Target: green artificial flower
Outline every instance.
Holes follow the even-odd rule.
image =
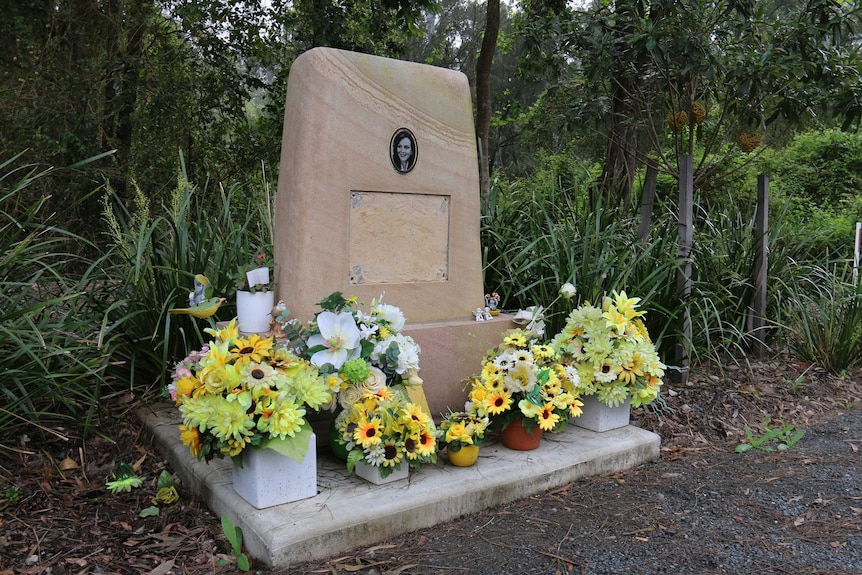
[[[143,478],[137,476],[133,468],[124,462],[120,462],[117,467],[117,471],[112,474],[113,480],[106,482],[106,487],[112,494],[116,494],[124,492],[130,492],[134,488],[140,487],[143,483]]]
[[[344,363],[340,371],[341,376],[350,383],[356,384],[364,381],[368,378],[369,372],[369,365],[366,360],[359,358],[355,358]]]

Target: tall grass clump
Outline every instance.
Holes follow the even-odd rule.
[[[637,238],[638,221],[626,213],[589,198],[587,183],[568,187],[525,179],[494,187],[483,210],[482,240],[484,255],[486,290],[500,292],[505,309],[522,309],[532,305],[550,305],[548,331],[557,332],[572,306],[585,301],[596,303],[614,290],[625,290],[629,296],[641,297],[650,331],[668,361],[675,344],[684,344],[692,361],[744,360],[752,340],[750,309],[754,292],[753,276],[758,240],[752,206],[742,206],[731,193],[720,210],[710,209],[696,198],[690,296],[683,300],[678,290],[678,208],[673,201],[657,202],[648,239]],[[783,312],[780,286],[793,283],[799,271],[789,266],[795,248],[804,251],[811,240],[791,226],[792,221],[779,210],[770,219],[769,238],[767,319],[777,326]],[[557,299],[558,287],[567,281],[576,284],[578,299],[573,302]],[[690,314],[691,339],[685,342],[682,323],[687,308]],[[779,328],[755,335],[772,340]]]
[[[130,388],[145,390],[157,384],[161,387],[171,363],[185,356],[189,349],[200,347],[204,340],[202,330],[217,320],[227,320],[235,316],[235,280],[238,270],[251,261],[254,254],[261,249],[272,249],[272,206],[267,185],[263,189],[249,190],[236,186],[197,189],[188,179],[185,170],[180,168],[177,185],[166,204],[153,207],[141,189],[136,190],[134,207],[127,209],[109,192],[104,199],[103,217],[115,259],[113,265],[106,269],[107,286],[115,298],[107,311],[111,333],[116,336],[113,347],[114,375],[127,378]],[[214,290],[214,295],[228,298],[215,316],[206,321],[186,315],[170,315],[169,309],[186,307],[196,274],[206,274]]]
[[[662,335],[667,332],[667,319],[677,315],[673,309],[659,309],[673,288],[676,250],[669,250],[667,240],[663,235],[650,242],[642,242],[636,237],[637,222],[600,203],[593,209],[585,187],[565,188],[551,181],[550,185],[528,187],[530,182],[494,186],[484,208],[482,231],[485,285],[487,290],[499,292],[505,309],[522,309],[532,305],[548,306],[546,327],[549,334],[557,333],[563,326],[569,312],[580,302],[600,303],[602,297],[614,290],[624,290],[631,296],[642,297],[651,333]],[[570,281],[577,287],[577,297],[572,302],[557,298],[560,285]]]
[[[788,346],[800,358],[837,373],[849,368],[862,367],[862,283],[853,281],[851,267],[846,261],[823,264],[799,264],[795,282],[784,286],[784,324]]]
[[[100,410],[108,352],[100,332],[101,318],[90,304],[93,274],[97,264],[78,254],[88,251],[79,249],[82,245],[92,249],[86,240],[67,231],[57,224],[64,214],[45,213],[48,197],[35,197],[26,193],[28,187],[39,179],[50,177],[56,170],[30,165],[15,165],[20,155],[0,163],[0,374],[0,436],[11,439],[20,431],[32,436],[53,435],[63,437],[72,430],[87,432],[92,429]],[[61,433],[55,430],[59,427],[67,429]]]

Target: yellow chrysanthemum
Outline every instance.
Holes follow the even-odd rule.
[[[230,439],[240,442],[246,441],[254,432],[255,423],[253,419],[239,403],[226,400],[217,402],[217,411],[211,415],[209,423],[209,429],[215,436],[223,441],[227,441]]]
[[[268,431],[271,436],[283,439],[294,436],[301,428],[304,422],[305,409],[288,399],[282,399],[268,417],[261,418],[258,423],[258,428],[262,431]]]
[[[201,386],[201,382],[195,377],[186,377],[176,380],[176,405],[179,405],[182,401],[182,397],[188,396],[192,396],[194,391]]]
[[[181,442],[188,447],[192,456],[199,457],[201,446],[199,431],[195,428],[189,428],[182,424],[179,426],[180,430],[180,434]]]

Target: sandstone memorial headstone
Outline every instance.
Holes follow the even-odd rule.
[[[480,208],[478,164],[469,85],[462,73],[415,63],[326,48],[315,48],[299,56],[292,66],[288,82],[276,212],[275,258],[279,265],[280,296],[295,317],[307,322],[319,308],[316,304],[335,290],[368,303],[384,294],[384,302],[401,307],[409,323],[404,333],[412,336],[421,347],[421,375],[432,413],[461,408],[465,395],[461,379],[475,373],[485,352],[498,343],[501,331],[513,326],[508,315],[477,323],[472,312],[484,303],[479,236]]]

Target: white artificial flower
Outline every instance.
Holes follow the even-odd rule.
[[[348,410],[352,405],[360,400],[364,389],[359,385],[350,385],[338,394],[338,401],[340,405],[344,410]]]
[[[380,320],[384,321],[391,331],[396,332],[400,332],[403,328],[406,321],[403,312],[396,306],[380,303],[372,307],[372,313],[379,316]]]
[[[566,282],[560,287],[559,294],[562,297],[568,300],[572,298],[576,293],[576,289],[574,285],[570,282]]]
[[[386,376],[384,372],[377,367],[371,366],[369,369],[369,374],[365,381],[363,381],[361,385],[363,389],[375,393],[382,389],[386,384]]]
[[[308,341],[308,347],[312,348],[322,344],[326,348],[314,353],[310,359],[312,365],[319,366],[330,364],[337,370],[341,368],[345,361],[359,357],[361,350],[360,344],[361,334],[352,315],[348,312],[342,312],[338,314],[325,310],[318,315],[317,322],[320,333],[311,336]]]
[[[519,310],[512,320],[519,325],[524,325],[526,329],[535,333],[537,337],[541,338],[545,333],[544,310],[543,306],[530,306],[524,310]]]

